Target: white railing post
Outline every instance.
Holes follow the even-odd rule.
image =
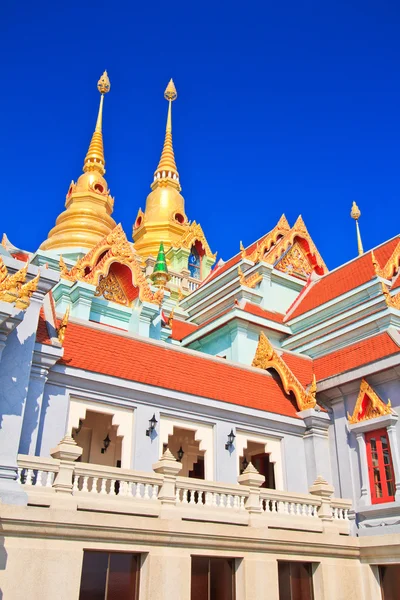
[[[319,497],[321,500],[321,504],[318,509],[318,517],[323,521],[328,522],[332,522],[333,518],[333,514],[331,501],[334,493],[334,489],[322,476],[318,476],[314,483],[309,490],[310,494]]]
[[[242,474],[238,476],[238,484],[249,486],[249,495],[245,502],[245,509],[251,513],[261,513],[262,511],[260,495],[260,486],[265,482],[265,477],[259,473],[255,467],[250,462]]]
[[[157,473],[163,475],[163,482],[158,494],[158,498],[162,504],[176,505],[176,477],[182,468],[182,464],[176,460],[168,448],[167,448],[160,460],[153,464],[153,470]]]
[[[81,456],[83,451],[81,447],[79,447],[71,436],[66,435],[57,446],[50,453],[53,458],[60,460],[59,469],[52,486],[56,492],[72,495],[73,485],[73,477],[75,466],[75,461]]]

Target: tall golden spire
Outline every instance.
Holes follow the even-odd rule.
[[[106,70],[97,83],[97,88],[101,95],[99,109],[95,129],[84,161],[83,172],[76,183],[71,182],[65,201],[66,210],[59,215],[56,221],[56,226],[49,232],[48,239],[42,243],[41,250],[62,250],[64,254],[71,248],[91,249],[111,231],[117,225],[111,216],[114,200],[111,196],[104,176],[105,172],[105,163],[102,132],[102,122],[104,99],[104,95],[110,91],[110,83]]]
[[[361,237],[360,232],[358,221],[361,215],[361,212],[357,205],[355,201],[353,201],[352,208],[350,215],[354,219],[356,223],[357,241],[358,250],[358,254],[361,255],[364,253]]]
[[[173,148],[172,135],[172,102],[177,99],[177,92],[173,80],[171,78],[164,93],[164,97],[169,102],[165,138],[163,148],[158,166],[154,174],[154,181],[151,187],[155,189],[162,180],[169,179],[168,183],[180,191],[179,176],[176,165]]]
[[[137,251],[142,257],[157,256],[161,240],[164,244],[166,254],[170,248],[178,246],[184,232],[188,226],[188,220],[185,212],[184,199],[180,193],[181,189],[178,172],[175,160],[172,138],[172,103],[177,97],[177,91],[171,78],[164,92],[164,97],[168,102],[168,109],[164,143],[160,159],[151,186],[151,191],[146,200],[145,213],[140,208],[133,229],[133,237]]]
[[[84,163],[83,170],[84,172],[97,171],[103,176],[105,173],[105,163],[102,132],[102,121],[103,111],[104,95],[110,91],[110,82],[106,71],[105,70],[98,82],[97,87],[101,95],[100,98],[100,103],[96,125]]]

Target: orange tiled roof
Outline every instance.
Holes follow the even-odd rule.
[[[375,273],[370,252],[368,252],[346,264],[328,273],[304,288],[302,294],[303,298],[292,312],[288,312],[285,321],[289,321],[330,301],[364,284],[375,277]],[[400,238],[399,236],[374,249],[374,253],[380,265],[384,265],[392,254]]]
[[[373,336],[321,357],[314,359],[314,368],[317,380],[321,380],[356,368],[400,352],[400,348],[388,333],[384,332],[375,336]]]
[[[264,309],[257,305],[253,304],[249,302],[246,302],[245,306],[241,309],[245,312],[271,320],[278,323],[282,323],[285,315],[281,313],[274,312]]]
[[[172,321],[172,326],[171,339],[178,340],[180,341],[198,328],[196,324],[186,322],[174,319]]]
[[[44,309],[42,308],[41,307],[40,311],[36,336],[36,342],[40,343],[41,344],[46,344],[51,345],[51,340],[50,340],[45,319],[44,313]]]
[[[199,354],[198,356],[175,348],[130,338],[70,322],[67,327],[64,345],[64,355],[61,362],[68,366],[168,389],[292,417],[296,417],[297,408],[295,402],[285,395],[280,386],[274,379],[264,372],[258,372],[243,368]]]

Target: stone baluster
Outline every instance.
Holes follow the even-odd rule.
[[[251,462],[250,462],[243,473],[238,476],[238,484],[249,486],[249,495],[246,500],[245,507],[248,512],[258,514],[262,513],[262,509],[260,495],[260,488],[266,478],[258,472]]]
[[[56,476],[52,486],[57,493],[68,494],[72,495],[73,485],[73,477],[75,466],[75,461],[81,456],[83,451],[81,447],[79,447],[71,436],[66,435],[61,441],[56,448],[51,451],[51,456],[56,459],[60,460],[59,470]]]
[[[176,460],[168,448],[167,448],[160,460],[153,465],[153,470],[157,473],[163,475],[163,481],[158,494],[158,498],[163,506],[169,507],[176,504],[176,477],[182,468],[182,464]]]

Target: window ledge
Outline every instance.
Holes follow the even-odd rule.
[[[371,419],[354,424],[348,424],[349,431],[356,433],[363,433],[383,428],[386,428],[397,423],[399,417],[395,414],[390,414]]]

